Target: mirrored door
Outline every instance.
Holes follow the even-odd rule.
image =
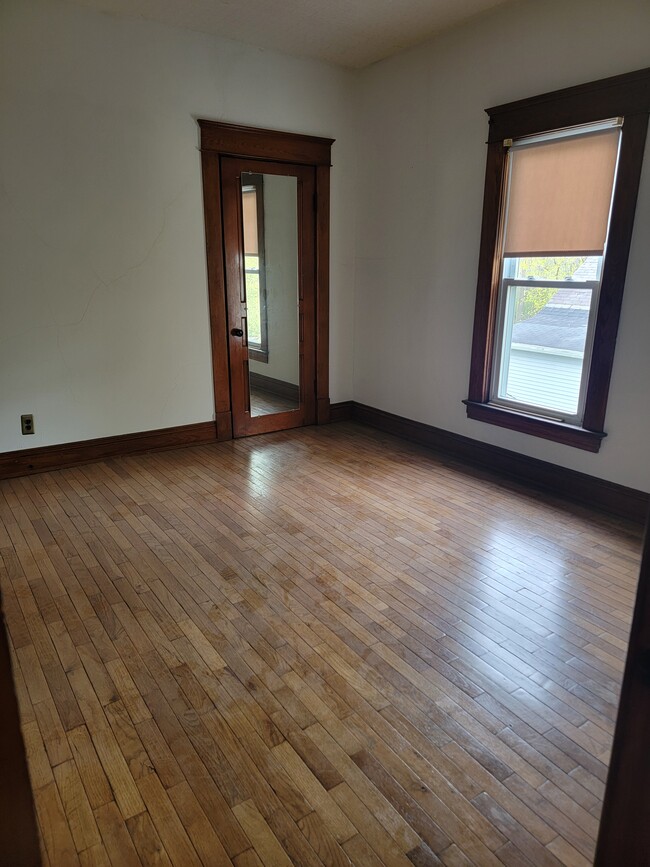
[[[308,167],[226,158],[222,161],[222,181],[233,427],[235,436],[269,431],[313,423],[315,414],[314,371],[314,220],[313,212],[314,170]]]

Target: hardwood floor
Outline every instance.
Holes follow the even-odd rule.
[[[638,568],[639,534],[634,528],[460,468],[414,446],[351,423],[343,423],[110,461],[0,483],[0,575],[45,865],[222,865],[469,865],[587,865],[592,859]]]
[[[270,414],[283,412],[300,408],[298,399],[291,399],[251,385],[250,388],[250,395],[251,415],[255,417]]]

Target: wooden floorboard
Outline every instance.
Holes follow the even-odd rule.
[[[587,865],[592,861],[635,590],[640,544],[638,529],[461,467],[419,448],[355,424],[343,423],[105,462],[0,482],[0,572],[23,728],[45,862],[51,865],[300,865]]]

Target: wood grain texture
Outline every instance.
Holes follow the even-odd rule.
[[[493,477],[511,479],[591,508],[644,525],[647,519],[650,497],[648,493],[543,461],[515,452],[352,401],[333,405],[334,413],[333,421],[355,420],[418,443],[465,464],[483,469]]]
[[[437,457],[424,448],[353,423],[339,423],[109,461],[0,482],[0,575],[26,749],[45,861],[51,867],[71,864],[254,865],[574,865],[590,863],[593,855],[636,582],[640,543],[638,528],[510,486]]]
[[[200,128],[201,148],[203,152],[213,152],[234,156],[243,156],[330,167],[331,149],[334,139],[246,126],[219,121],[200,119],[198,123]]]
[[[215,422],[206,421],[199,423],[62,444],[0,453],[0,479],[23,476],[28,474],[77,465],[102,459],[160,449],[177,448],[181,446],[212,442],[216,437]]]
[[[650,680],[650,532],[646,530],[639,584],[622,687],[620,707],[616,727],[603,810],[603,822],[600,830],[595,864],[599,867],[607,867],[616,863],[643,864],[650,862],[650,802],[647,796],[647,783],[650,772],[650,754],[647,748],[648,727],[650,720],[650,692],[648,688]]]

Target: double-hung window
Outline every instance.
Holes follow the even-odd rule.
[[[470,387],[467,408],[469,417],[597,452],[603,436],[606,403],[650,103],[650,75],[647,70],[489,110],[490,133]]]

